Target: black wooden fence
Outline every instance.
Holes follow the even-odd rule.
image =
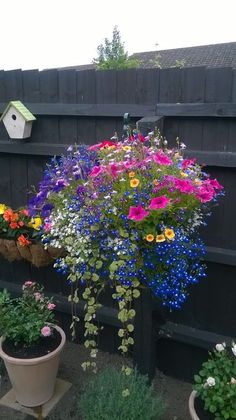
[[[143,370],[150,371],[153,359],[166,372],[190,378],[202,359],[206,356],[206,350],[225,337],[235,337],[236,277],[236,175],[236,70],[229,68],[198,68],[134,69],[119,71],[85,71],[63,70],[0,71],[0,114],[10,100],[21,100],[36,116],[31,138],[25,142],[10,140],[2,123],[0,125],[0,201],[15,207],[25,205],[33,185],[37,185],[42,176],[44,165],[50,156],[63,153],[69,144],[78,143],[91,144],[111,137],[115,131],[122,135],[123,113],[129,112],[133,122],[140,120],[140,126],[147,129],[158,123],[169,142],[173,144],[177,136],[187,145],[186,155],[198,157],[199,162],[206,164],[207,170],[225,186],[226,196],[214,210],[206,228],[202,232],[208,246],[207,259],[208,277],[199,284],[191,288],[189,300],[182,311],[168,314],[168,320],[159,331],[160,318],[155,309],[155,302],[145,293],[138,308],[135,358]],[[8,263],[1,259],[0,270],[0,286],[16,292],[19,285],[28,278],[43,282],[48,292],[56,296],[62,325],[68,332],[70,323],[69,308],[66,298],[68,287],[65,280],[51,268],[37,269],[24,262]],[[115,351],[117,347],[116,329],[118,325],[115,309],[104,307],[99,316],[101,322],[107,325],[100,339],[100,346],[109,351]]]

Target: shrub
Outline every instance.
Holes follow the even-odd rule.
[[[148,385],[147,381],[147,377],[140,374],[135,371],[129,375],[126,374],[113,368],[108,368],[95,376],[87,385],[84,392],[79,401],[79,410],[82,416],[83,420],[142,420],[161,419],[164,411],[164,404],[161,398],[154,393],[153,387]]]

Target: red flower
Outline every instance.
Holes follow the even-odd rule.
[[[14,229],[18,228],[18,224],[15,222],[11,222],[10,225],[11,228]]]

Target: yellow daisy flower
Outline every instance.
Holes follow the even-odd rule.
[[[154,239],[154,235],[150,234],[146,235],[145,239],[149,242],[152,242]]]
[[[174,240],[175,236],[174,230],[169,228],[166,228],[164,232],[166,238],[170,240]]]
[[[140,181],[136,178],[132,179],[130,181],[130,186],[133,188],[138,187],[138,186],[140,183]]]
[[[135,176],[135,172],[134,171],[130,171],[132,172],[129,172],[128,176],[131,178],[133,178]]]
[[[156,236],[156,242],[164,242],[165,240],[165,236],[162,234],[160,234]]]
[[[0,214],[3,214],[7,208],[8,207],[4,204],[0,204]]]

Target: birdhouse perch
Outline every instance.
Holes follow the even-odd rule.
[[[3,123],[7,131],[10,138],[15,139],[22,139],[29,138],[31,134],[32,126],[33,121],[36,120],[35,116],[29,111],[21,101],[11,101],[7,106],[2,115],[0,119]]]

